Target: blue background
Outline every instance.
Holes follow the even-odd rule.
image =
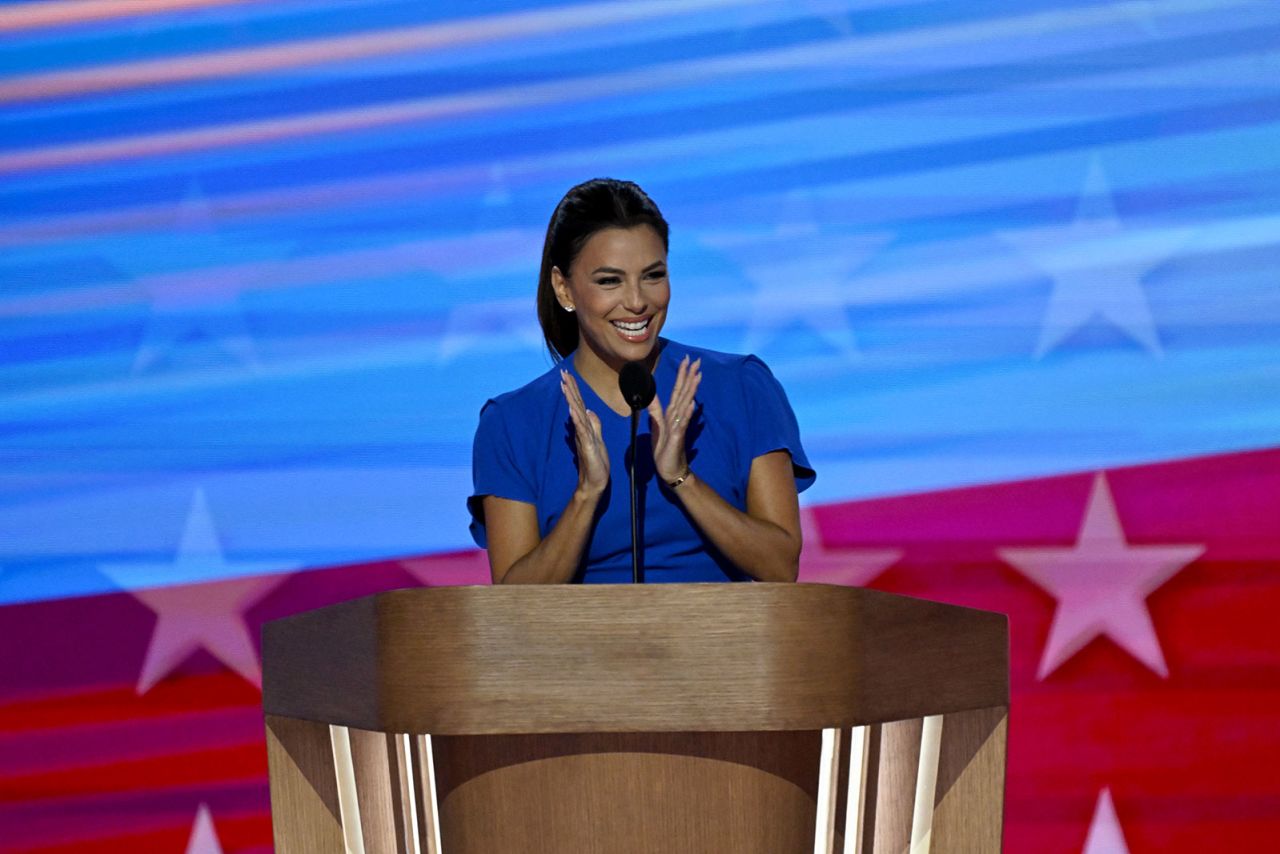
[[[1139,0],[1135,2],[643,2],[569,4],[299,1],[245,2],[52,26],[20,24],[24,4],[0,3],[0,604],[466,548],[471,439],[483,400],[538,375],[547,365],[532,301],[544,225],[555,202],[572,183],[603,174],[639,181],[672,223],[670,336],[710,348],[760,354],[787,388],[820,479],[804,497],[811,504],[1280,445],[1280,4],[1266,0]],[[172,562],[185,531],[221,558]]]

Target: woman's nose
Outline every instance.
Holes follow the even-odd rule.
[[[642,313],[647,306],[647,300],[639,282],[633,281],[624,285],[624,290],[622,295],[624,308],[636,314]]]

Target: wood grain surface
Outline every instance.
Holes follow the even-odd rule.
[[[1008,636],[1005,616],[869,590],[812,584],[675,584],[442,588],[392,591],[269,623],[264,628],[264,709],[273,714],[387,732],[429,732],[434,735],[569,732],[811,730],[1003,705],[1008,699]]]
[[[944,727],[935,804],[932,854],[966,854],[970,852],[1000,852],[1002,842],[1002,825],[1006,756],[1007,708],[997,707],[947,715]]]
[[[325,854],[344,850],[334,765],[328,724],[269,716],[266,721],[266,729],[274,842],[275,850],[281,854]]]
[[[443,851],[453,854],[493,854],[499,852],[542,854],[812,854],[815,804],[806,792],[776,776],[732,763],[699,757],[638,753],[620,754],[594,753],[537,760],[471,779],[442,802]]]

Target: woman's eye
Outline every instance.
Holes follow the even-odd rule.
[[[648,274],[648,278],[652,280],[659,280],[665,278],[667,274],[667,270],[656,270],[652,271]]]
[[[604,286],[611,286],[620,284],[621,280],[617,277],[611,276],[609,277],[604,277],[596,280],[596,284]]]

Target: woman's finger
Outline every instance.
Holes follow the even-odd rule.
[[[571,403],[575,405],[579,408],[580,413],[585,413],[585,408],[580,391],[574,378],[568,371],[562,371],[562,375],[569,394],[571,398]]]
[[[664,424],[665,411],[660,398],[656,393],[646,409],[649,416],[651,424]]]
[[[693,399],[702,376],[700,370],[701,358],[692,363],[686,376],[686,380],[682,392],[681,404],[683,406]]]
[[[684,408],[687,401],[692,395],[693,389],[699,376],[699,369],[700,359],[688,365],[682,377],[678,380],[669,409],[674,411],[674,417],[684,417]]]
[[[569,379],[562,370],[561,375],[561,389],[567,403],[571,418],[577,426],[579,414],[575,397],[569,385]]]
[[[573,394],[568,382],[562,382],[562,387],[567,401],[571,419],[574,427],[575,439],[580,449],[590,446],[594,439],[590,425],[587,419],[587,411],[582,407],[581,400]]]
[[[680,362],[677,371],[676,379],[671,394],[668,409],[678,405],[683,390],[688,380],[689,366],[689,357],[686,355]]]
[[[696,395],[702,380],[702,374],[696,370],[696,367],[685,398],[683,402],[684,410],[683,418],[690,418],[696,408]]]
[[[602,448],[603,446],[602,425],[599,416],[594,412],[589,411],[587,416],[593,440]]]

